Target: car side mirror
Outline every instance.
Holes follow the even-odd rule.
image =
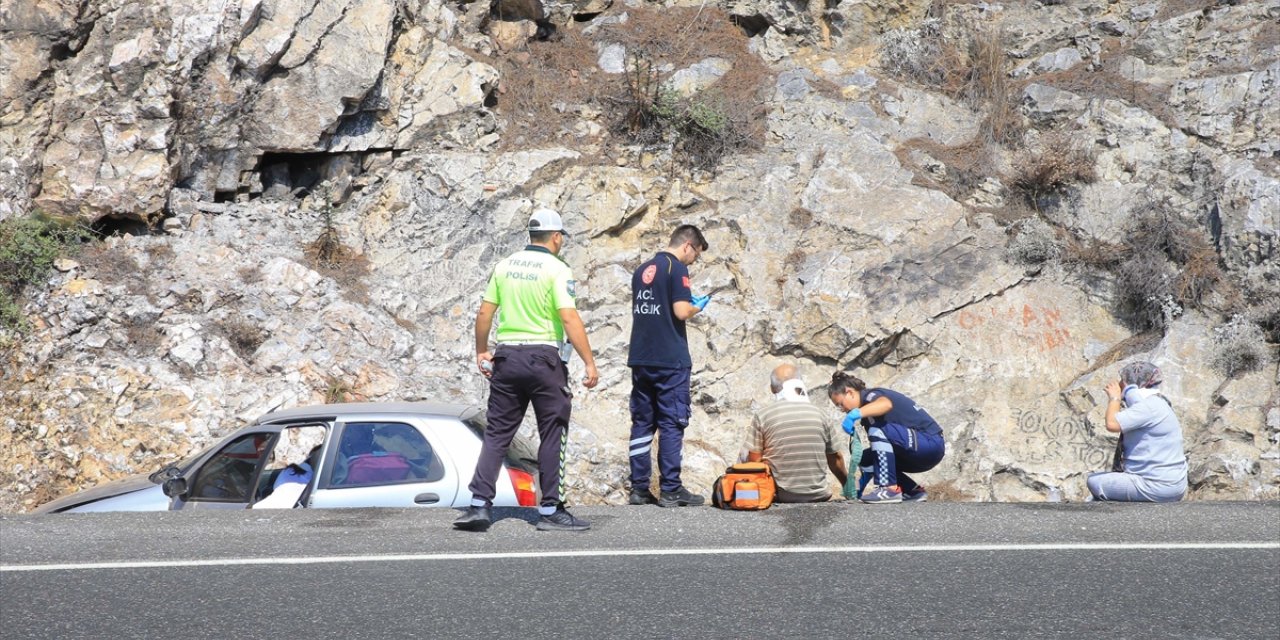
[[[153,483],[161,484],[166,480],[180,476],[181,472],[176,465],[172,463],[150,475],[149,478]]]
[[[162,490],[165,495],[172,498],[182,496],[187,493],[188,488],[186,479],[181,477],[173,477],[165,480],[162,486]]]

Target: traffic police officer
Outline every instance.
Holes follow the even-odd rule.
[[[565,508],[562,487],[564,468],[563,453],[571,409],[567,362],[570,353],[565,338],[585,363],[584,387],[593,388],[598,384],[598,374],[585,329],[575,306],[576,286],[570,267],[559,258],[565,236],[561,215],[550,209],[536,209],[529,221],[530,245],[499,262],[491,275],[475,323],[476,364],[490,382],[488,421],[474,475],[468,488],[472,495],[471,506],[453,524],[460,529],[484,532],[492,522],[490,510],[496,491],[495,484],[509,445],[520,427],[528,405],[532,402],[541,440],[538,456],[541,494],[537,530],[583,531],[590,523],[572,516]],[[491,354],[488,341],[495,311],[498,315],[497,350]]]
[[[710,295],[693,297],[688,269],[709,246],[697,226],[681,225],[672,233],[667,247],[637,269],[632,278],[632,327],[628,364],[632,370],[632,391],[630,401],[632,424],[629,446],[631,488],[629,502],[634,505],[657,503],[665,507],[703,505],[704,498],[688,491],[680,481],[683,437],[691,415],[690,381],[691,365],[685,322],[703,310],[710,300]],[[650,492],[651,451],[656,432],[658,439],[661,494],[658,499]]]

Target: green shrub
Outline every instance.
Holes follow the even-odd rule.
[[[21,299],[23,290],[29,285],[44,281],[57,258],[73,251],[90,233],[77,224],[67,224],[42,215],[0,221],[0,327],[11,329],[21,329]]]
[[[22,327],[23,323],[23,317],[21,311],[21,305],[6,291],[0,288],[0,331],[7,329],[18,329]]]

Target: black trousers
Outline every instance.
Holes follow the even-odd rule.
[[[564,449],[571,410],[571,395],[568,385],[568,370],[555,347],[540,345],[500,345],[494,355],[488,407],[488,422],[475,472],[469,487],[474,500],[490,505],[496,493],[495,484],[507,451],[520,426],[529,405],[533,405],[541,441],[538,453],[539,478],[542,507],[555,507],[563,502]]]

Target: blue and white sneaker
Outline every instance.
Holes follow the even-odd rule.
[[[923,487],[919,487],[913,492],[903,492],[902,497],[902,502],[923,502],[927,501],[928,497],[927,491]]]
[[[903,494],[895,485],[888,487],[878,487],[868,494],[864,494],[860,501],[869,504],[880,504],[899,503],[903,502]]]

